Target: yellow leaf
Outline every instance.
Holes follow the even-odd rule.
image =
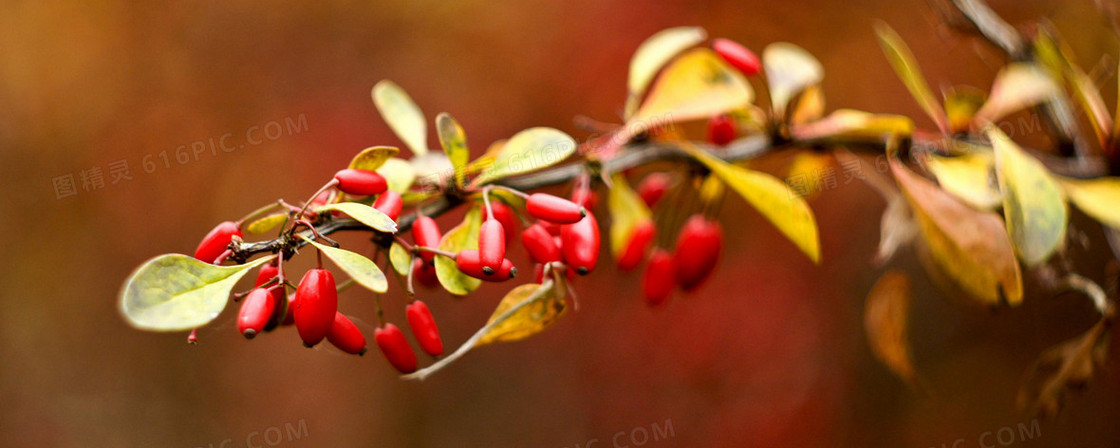
[[[471,182],[477,186],[510,176],[538,170],[558,163],[566,159],[576,151],[577,147],[575,140],[564,132],[552,128],[542,127],[537,127],[524,130],[514,135],[501,149],[490,166]]]
[[[358,284],[372,291],[379,293],[387,292],[388,284],[385,275],[372,260],[360,254],[347,250],[321,244],[301,235],[303,239],[316,248],[329,258]]]
[[[825,118],[806,124],[792,127],[791,134],[794,139],[804,142],[818,140],[829,139],[833,140],[842,139],[860,142],[862,141],[879,142],[889,138],[898,137],[908,137],[912,134],[914,126],[912,120],[905,116],[884,114],[873,114],[861,111],[848,109],[838,109]]]
[[[786,107],[790,100],[803,90],[822,81],[824,74],[823,68],[818,60],[805,50],[800,47],[788,42],[777,42],[769,45],[763,51],[762,60],[770,90],[770,95],[774,116],[784,117]]]
[[[624,117],[629,118],[636,110],[642,95],[659,70],[675,56],[688,48],[703,42],[706,38],[706,32],[700,27],[677,27],[663,30],[646,39],[636,50],[630,62],[628,81],[628,96]]]
[[[944,101],[946,114],[948,118],[950,131],[954,133],[968,132],[972,122],[977,112],[988,98],[986,92],[969,86],[956,86],[946,91]]]
[[[468,163],[470,156],[469,149],[467,145],[465,134],[461,126],[448,114],[442,113],[437,116],[436,122],[439,138],[442,148],[447,155],[454,170],[457,185],[462,186],[466,173],[465,169]]]
[[[881,47],[896,73],[921,107],[943,133],[949,133],[949,121],[946,113],[933,93],[921,72],[917,62],[907,45],[895,31],[883,22],[875,23],[875,30]]]
[[[389,257],[390,263],[394,270],[401,276],[407,276],[412,266],[412,254],[407,250],[398,242],[393,242],[389,252]]]
[[[799,94],[794,102],[795,106],[789,120],[791,125],[796,125],[808,123],[817,120],[823,116],[825,108],[825,100],[822,87],[819,83],[806,88]]]
[[[742,74],[729,66],[711,50],[706,48],[696,48],[680,56],[668,65],[651,88],[648,96],[637,112],[628,122],[626,128],[650,128],[652,122],[679,122],[704,118],[747,106],[753,99],[753,90]]]
[[[279,213],[275,214],[269,215],[256,220],[245,226],[245,231],[246,233],[255,235],[264,233],[274,229],[283,224],[287,218],[287,213]]]
[[[967,293],[987,304],[998,304],[1003,297],[1013,307],[1022,301],[1022,282],[1020,268],[1011,243],[1001,219],[993,212],[978,211],[969,207],[931,182],[913,173],[894,157],[889,157],[889,164],[895,178],[910,204],[920,231],[928,245],[935,264]]]
[[[689,148],[688,152],[738,193],[772,223],[804,253],[815,263],[820,263],[820,251],[818,231],[813,213],[805,200],[778,179],[768,174],[732,165],[695,148]]]
[[[1058,178],[1067,195],[1079,209],[1094,219],[1105,225],[1120,230],[1120,177],[1106,177],[1097,179],[1083,180],[1064,178]]]
[[[610,230],[610,245],[612,253],[617,260],[625,250],[634,227],[643,222],[652,221],[650,209],[642,199],[629,185],[624,175],[617,173],[612,176],[612,186],[608,192],[607,205],[612,219]]]
[[[977,113],[975,119],[980,124],[994,122],[1007,115],[1048,100],[1060,92],[1059,88],[1047,74],[1036,66],[1028,63],[1013,63],[1008,65],[998,73],[995,79],[988,99]]]
[[[548,285],[528,284],[519,286],[510,291],[498,305],[488,322],[491,327],[476,343],[475,347],[495,342],[509,342],[524,339],[539,333],[559,320],[566,312],[566,303],[557,297],[556,292],[561,290],[549,281]],[[527,302],[512,314],[499,321],[505,313],[523,302]]]
[[[927,167],[936,177],[942,188],[978,210],[992,210],[1001,203],[1002,197],[994,178],[994,159],[990,153],[978,152],[955,157],[944,157],[930,154],[925,161]]]
[[[481,222],[481,208],[477,206],[472,206],[460,224],[446,233],[440,242],[439,249],[451,253],[457,253],[462,249],[478,249],[478,235]],[[463,273],[457,268],[455,260],[447,257],[436,256],[434,260],[437,278],[447,291],[454,295],[466,295],[478,288],[481,284],[481,280],[469,276]]]
[[[822,154],[812,151],[801,151],[796,154],[790,164],[786,178],[787,184],[791,185],[796,193],[807,198],[811,198],[824,189],[825,176],[829,174],[828,170],[832,170],[833,155],[827,154]]]
[[[1003,199],[1004,216],[1007,230],[1021,259],[1029,266],[1035,266],[1046,260],[1063,244],[1068,218],[1067,208],[1060,189],[1045,167],[1036,159],[1028,155],[996,126],[989,126],[987,133],[994,149],[996,170]]]
[[[406,92],[390,80],[382,80],[373,87],[371,94],[374,102],[382,117],[394,132],[412,151],[414,155],[421,156],[428,153],[426,121],[422,112]]]
[[[724,183],[716,176],[706,176],[698,189],[698,196],[705,207],[711,206],[721,199],[726,189]]]
[[[918,381],[917,373],[914,368],[910,353],[908,333],[908,321],[912,292],[910,281],[905,272],[893,270],[885,273],[868,294],[865,305],[864,316],[864,327],[867,339],[872,351],[879,360],[912,386],[916,385]]]
[[[372,171],[376,171],[381,167],[390,159],[399,153],[399,148],[388,146],[373,146],[375,147],[366,148],[353,158],[349,165],[350,169],[360,169]]]
[[[405,160],[397,158],[390,158],[384,162],[376,171],[387,179],[388,189],[404,194],[409,190],[416,177],[415,171],[411,163]]]

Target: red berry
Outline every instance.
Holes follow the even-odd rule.
[[[586,275],[595,268],[599,254],[600,238],[598,225],[594,217],[590,212],[586,217],[575,223],[562,226],[561,230],[562,254],[567,264],[581,275]]]
[[[617,260],[618,267],[623,271],[627,271],[635,268],[640,264],[644,257],[647,249],[653,240],[656,233],[656,227],[652,220],[645,220],[636,224],[632,229],[628,237],[628,241],[623,252]]]
[[[334,318],[333,323],[328,332],[326,337],[330,343],[346,353],[352,354],[363,355],[366,351],[366,340],[364,336],[354,323],[347,317],[340,312],[336,312]]]
[[[588,210],[594,209],[598,202],[598,194],[589,188],[578,188],[573,191],[571,198],[572,201]]]
[[[403,200],[400,194],[391,190],[386,190],[378,196],[373,205],[373,207],[390,217],[394,222],[398,219],[403,207]]]
[[[677,281],[685,291],[691,290],[699,286],[713,270],[720,255],[722,243],[722,229],[719,223],[715,221],[710,221],[702,215],[697,214],[690,217],[682,228],[678,236],[674,257]]]
[[[443,345],[439,330],[429,309],[422,301],[417,300],[406,307],[406,317],[414,337],[422,349],[431,356],[437,356],[443,353]]]
[[[760,71],[761,67],[761,63],[758,57],[751,51],[737,42],[723,38],[718,38],[713,40],[712,45],[713,50],[727,62],[741,72],[746,76],[756,76]]]
[[[491,207],[494,217],[502,226],[507,234],[511,235],[517,232],[519,220],[511,207],[499,201],[491,201]],[[484,213],[484,221],[489,220],[489,215]]]
[[[483,273],[478,250],[465,249],[459,252],[456,257],[456,262],[458,269],[469,276],[481,279],[487,281],[499,282],[511,279],[516,276],[517,270],[509,259],[504,259],[498,269],[491,275],[487,275]]]
[[[438,279],[433,265],[428,263],[423,262],[422,258],[416,258],[412,266],[413,272],[413,277],[414,281],[428,287],[434,287],[438,285]]]
[[[501,265],[505,257],[505,235],[503,227],[496,219],[490,221],[486,221],[481,224],[478,241],[480,261],[483,273],[487,275],[493,275]]]
[[[534,263],[534,276],[535,282],[539,284],[543,283],[544,277],[543,279],[544,273],[544,264],[538,263]]]
[[[639,184],[637,188],[637,192],[641,197],[648,207],[652,207],[662,198],[671,185],[671,179],[669,175],[665,173],[651,173],[644,178]]]
[[[577,203],[553,195],[542,193],[535,193],[530,195],[526,203],[526,211],[532,216],[536,218],[560,224],[570,224],[578,222],[586,213],[585,209]]]
[[[542,227],[551,235],[556,236],[560,236],[561,225],[553,222],[542,220],[538,220],[536,224]]]
[[[708,141],[716,145],[725,146],[736,138],[736,131],[734,122],[730,116],[726,114],[721,114],[710,118],[707,125],[707,131]]]
[[[282,326],[289,326],[295,324],[294,316],[294,312],[297,303],[295,299],[297,296],[293,293],[288,296],[286,300],[287,305],[284,317],[281,323]]]
[[[427,216],[419,216],[414,222],[412,226],[412,233],[415,244],[419,246],[431,248],[438,248],[442,236],[441,232],[435,220]],[[420,256],[426,263],[431,263],[435,255],[433,252],[421,251]]]
[[[417,359],[412,349],[401,330],[393,324],[389,323],[383,327],[375,330],[375,341],[385,357],[396,369],[402,373],[409,373],[414,372],[417,368]]]
[[[554,237],[539,223],[529,227],[522,233],[521,238],[523,244],[534,262],[539,263],[546,263],[561,260],[560,248],[555,243]]]
[[[387,182],[384,177],[374,171],[359,169],[344,169],[337,172],[334,177],[338,182],[337,188],[345,193],[357,196],[367,196],[380,194],[387,190]]]
[[[305,274],[298,286],[295,296],[294,320],[299,334],[305,345],[309,347],[316,345],[326,336],[334,322],[334,317],[337,310],[337,297],[336,284],[332,274],[327,270],[319,268],[310,270]]]
[[[262,332],[273,314],[276,304],[272,295],[268,290],[261,288],[254,288],[246,297],[242,303],[238,317],[238,331],[248,339],[252,339],[258,334]]]
[[[286,317],[288,306],[288,302],[283,285],[275,288],[273,284],[267,288],[273,297],[273,303],[276,305],[267,325],[264,328],[265,331],[270,331],[280,324]],[[279,274],[279,267],[273,262],[261,266],[258,276],[255,282],[255,287],[260,287],[277,277]]]
[[[658,248],[654,250],[644,272],[642,282],[644,298],[650,306],[656,306],[664,302],[670,295],[675,285],[674,261],[672,256],[662,249]]]
[[[204,237],[196,249],[194,258],[208,263],[212,263],[226,251],[234,236],[240,237],[244,236],[236,223],[230,221],[226,221],[219,224]]]

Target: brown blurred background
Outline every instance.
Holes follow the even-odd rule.
[[[616,446],[882,446],[887,447],[1120,446],[1117,359],[1055,420],[1034,422],[1013,407],[1019,379],[1038,351],[1078,333],[1092,322],[1092,310],[1078,296],[1030,297],[1022,309],[994,313],[941,297],[919,278],[912,334],[917,365],[935,390],[929,398],[909,390],[871,357],[861,326],[862,299],[880,272],[871,266],[883,202],[866,187],[854,183],[822,193],[812,201],[822,232],[825,263],[815,268],[756,213],[732,198],[724,208],[727,248],[714,278],[697,293],[677,296],[664,309],[648,310],[639,298],[638,275],[615,272],[609,262],[578,285],[582,308],[540,336],[522,342],[484,347],[424,383],[401,382],[376,352],[358,359],[329,348],[304,350],[291,328],[247,342],[234,330],[232,306],[189,347],[183,334],[144,333],[128,327],[117,313],[116,292],[131,269],[157,253],[188,252],[217,221],[236,218],[279,197],[300,201],[366,145],[399,143],[376,114],[368,92],[378,79],[393,79],[410,93],[429,117],[444,110],[459,118],[476,150],[529,126],[550,125],[584,138],[571,119],[578,114],[616,122],[623,102],[628,57],[644,38],[668,26],[698,25],[760,51],[769,41],[793,41],[818,56],[826,68],[827,107],[909,114],[923,127],[931,126],[890,70],[873,38],[872,23],[881,18],[909,42],[934,87],[965,83],[986,89],[1002,61],[998,53],[943,29],[924,1],[664,2],[655,5],[579,0],[544,2],[184,2],[166,5],[130,2],[5,2],[0,19],[0,175],[4,261],[0,281],[0,447],[108,447],[565,447]],[[1015,24],[1045,16],[1059,27],[1087,68],[1116,55],[1116,37],[1091,1],[1002,1],[992,6]],[[433,290],[423,293],[453,348],[482,324],[509,284],[499,284],[461,300]],[[342,296],[342,307],[370,336],[375,318],[370,295],[353,289]],[[384,298],[390,320],[402,323],[404,296],[397,291]],[[915,257],[906,253],[897,264],[917,273]],[[236,151],[210,146],[228,133]],[[183,144],[193,152],[181,164],[174,151]],[[1115,80],[1101,78],[1111,104]]]

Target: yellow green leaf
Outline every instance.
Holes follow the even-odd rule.
[[[524,130],[516,134],[504,145],[496,156],[492,164],[473,181],[474,185],[479,185],[510,176],[538,170],[558,163],[566,159],[576,151],[577,147],[575,140],[564,132],[552,128],[542,127],[538,127]]]
[[[1026,63],[1012,63],[1003,68],[997,75],[993,83],[990,94],[986,102],[976,114],[975,120],[979,124],[994,122],[1007,115],[1048,100],[1060,92],[1059,88],[1045,71],[1032,64]]]
[[[838,109],[823,119],[810,123],[792,127],[791,136],[795,139],[803,142],[826,139],[842,139],[856,141],[864,141],[879,142],[889,138],[909,137],[912,133],[914,126],[912,120],[905,116],[885,114],[873,114],[861,111],[848,109]]]
[[[817,227],[813,213],[805,200],[778,179],[768,174],[732,165],[695,148],[689,148],[688,152],[707,167],[748,202],[772,223],[804,253],[815,263],[820,263],[820,247]]]
[[[1101,223],[1115,229],[1120,229],[1120,177],[1106,177],[1094,179],[1084,180],[1065,178],[1058,178],[1068,197],[1073,201],[1076,206],[1089,216]]]
[[[358,284],[374,292],[381,293],[387,292],[388,285],[385,275],[372,260],[355,252],[318,243],[306,237],[300,236],[306,241],[322,252],[353,279]]]
[[[702,204],[706,207],[710,206],[721,200],[726,189],[725,184],[716,176],[705,177],[698,190],[697,194]]]
[[[498,305],[488,322],[491,327],[474,346],[480,346],[495,342],[509,342],[524,339],[539,333],[558,321],[566,312],[566,303],[557,297],[556,292],[560,290],[551,281],[548,285],[528,284],[519,286],[510,291]],[[515,312],[506,316],[506,312],[521,304]]]
[[[400,243],[394,242],[391,246],[389,253],[390,264],[397,273],[402,276],[407,276],[412,266],[412,256],[410,252],[403,247]]]
[[[119,295],[119,308],[126,321],[136,328],[153,331],[176,331],[187,330],[207,324],[217,317],[227,304],[231,290],[240,278],[253,268],[274,259],[275,254],[236,266],[219,266],[203,262],[188,256],[179,254],[164,254],[148,260],[130,274]]]
[[[452,253],[458,253],[462,249],[478,249],[478,235],[481,224],[481,208],[473,205],[468,211],[460,224],[444,234],[439,246],[440,250]],[[448,257],[436,256],[434,260],[437,278],[447,291],[454,295],[466,295],[478,288],[481,284],[481,280],[469,276],[461,272],[456,265],[455,260]]]
[[[396,84],[389,80],[382,80],[375,85],[372,90],[372,98],[382,117],[394,132],[412,151],[414,155],[421,156],[428,153],[426,121],[422,112],[407,93]]]
[[[650,128],[654,122],[667,123],[701,119],[747,106],[753,99],[753,89],[741,73],[729,66],[712,50],[705,48],[696,48],[685,53],[671,62],[657,79],[646,98],[634,116],[629,119],[626,128]]]
[[[896,180],[909,202],[920,231],[928,246],[934,262],[948,277],[970,295],[989,305],[998,304],[1003,297],[1012,307],[1021,303],[1023,292],[1020,268],[1011,242],[1000,218],[995,213],[976,210],[968,206],[931,182],[915,174],[893,157],[889,157],[889,166]]]
[[[924,77],[916,60],[908,47],[898,34],[891,27],[879,21],[874,27],[881,47],[896,73],[918,103],[937,126],[942,133],[948,133],[950,129],[947,114],[933,93]]]
[[[407,193],[416,177],[415,171],[410,162],[399,158],[391,158],[384,161],[382,165],[376,171],[386,179],[389,189],[402,194]]]
[[[763,50],[762,61],[770,90],[770,95],[773,112],[775,117],[785,117],[785,110],[790,100],[804,89],[820,83],[823,79],[824,73],[823,68],[817,59],[801,47],[787,42],[777,42],[769,45]]]
[[[823,90],[820,84],[814,84],[804,89],[793,101],[795,105],[790,116],[789,124],[795,125],[803,124],[815,121],[823,116],[825,109],[825,100]]]
[[[822,154],[812,151],[801,151],[794,155],[789,167],[786,179],[787,183],[792,186],[796,193],[807,198],[811,198],[825,189],[824,184],[825,176],[829,174],[828,170],[832,169],[833,156],[829,154]]]
[[[1067,207],[1059,187],[1041,162],[1027,154],[997,127],[991,125],[986,132],[994,148],[996,172],[1003,199],[1003,207],[1006,227],[1018,254],[1027,266],[1035,266],[1046,260],[1063,244],[1068,220]]]
[[[954,157],[944,157],[930,154],[925,161],[927,167],[936,177],[942,188],[965,202],[969,205],[980,210],[992,210],[1002,202],[1002,197],[994,175],[994,160],[992,154],[983,152],[977,152]]]
[[[343,203],[330,204],[320,207],[315,211],[320,212],[331,210],[337,210],[368,226],[373,229],[384,232],[393,233],[397,232],[397,226],[396,222],[382,212],[368,205],[355,202],[341,202]]]
[[[987,94],[982,90],[967,86],[956,86],[946,91],[944,102],[949,124],[950,132],[959,133],[969,131],[972,122],[977,112],[987,100]]]
[[[399,148],[388,146],[373,146],[365,149],[353,158],[349,165],[350,169],[360,169],[372,171],[376,171],[383,166],[385,162],[396,156],[399,152]]]
[[[470,153],[467,144],[465,134],[462,128],[456,120],[446,113],[442,113],[437,116],[436,122],[439,138],[442,148],[447,155],[454,171],[457,185],[462,186],[466,173],[466,167],[470,157]]]
[[[893,270],[883,274],[867,296],[864,312],[864,328],[868,342],[875,356],[896,374],[912,386],[916,386],[919,380],[911,359],[908,331],[908,322],[912,292],[909,278],[903,271]]]
[[[628,96],[624,117],[629,118],[636,111],[641,98],[649,84],[664,65],[674,57],[688,48],[703,42],[706,38],[706,33],[701,27],[676,27],[663,30],[646,39],[636,50],[630,62],[628,81]]]
[[[284,223],[287,218],[287,213],[277,213],[262,217],[246,225],[244,229],[246,233],[256,235],[271,231]]]
[[[612,186],[608,191],[607,205],[612,219],[610,227],[610,245],[612,253],[616,259],[622,255],[626,248],[633,230],[639,223],[652,221],[652,215],[649,208],[639,195],[629,185],[624,175],[617,173],[612,176]]]

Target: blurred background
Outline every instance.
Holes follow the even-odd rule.
[[[1002,60],[1000,54],[944,28],[923,0],[855,0],[847,2],[679,1],[640,5],[628,1],[227,2],[5,1],[0,20],[0,224],[5,259],[0,277],[0,447],[444,447],[731,446],[818,447],[1120,446],[1118,354],[1057,419],[1036,421],[1015,411],[1015,394],[1022,374],[1041,350],[1077,334],[1092,324],[1092,308],[1079,296],[1029,297],[1022,308],[992,312],[939,294],[919,275],[911,330],[917,367],[932,386],[929,396],[912,391],[874,360],[863,337],[863,297],[882,271],[872,266],[883,202],[866,186],[853,182],[819,194],[811,201],[822,231],[824,263],[815,267],[754,211],[733,197],[722,208],[727,247],[714,277],[696,293],[674,296],[665,308],[650,310],[641,302],[638,273],[617,273],[608,261],[578,285],[581,308],[544,333],[527,341],[482,347],[425,382],[402,382],[376,351],[360,359],[327,347],[305,350],[291,328],[246,342],[236,331],[234,306],[200,332],[200,345],[188,346],[185,335],[142,332],[130,328],[117,313],[117,291],[131,270],[157,253],[189,253],[210,228],[279,198],[301,201],[362,148],[378,144],[400,145],[370,103],[370,87],[390,78],[407,90],[430,118],[445,110],[461,121],[477,154],[489,143],[531,126],[552,126],[584,138],[573,116],[619,122],[629,56],[642,40],[667,26],[696,25],[760,51],[771,41],[791,41],[814,53],[825,65],[828,109],[849,108],[912,115],[920,127],[932,127],[883,59],[871,29],[875,20],[886,20],[910,44],[934,88],[963,83],[987,89]],[[991,6],[1015,25],[1044,17],[1057,25],[1085,68],[1104,66],[1105,99],[1115,98],[1116,36],[1091,0],[1041,1],[999,0]],[[440,323],[447,346],[455,347],[480,326],[512,283],[488,285],[462,300],[434,290],[420,292]],[[371,295],[354,288],[341,296],[341,306],[371,338],[375,317]],[[402,324],[405,298],[395,286],[384,300],[389,320]],[[907,251],[896,265],[918,273],[916,258]],[[759,165],[781,175],[781,160]],[[355,248],[369,247],[359,238],[341,237]],[[179,146],[191,148],[189,159],[175,158]]]

